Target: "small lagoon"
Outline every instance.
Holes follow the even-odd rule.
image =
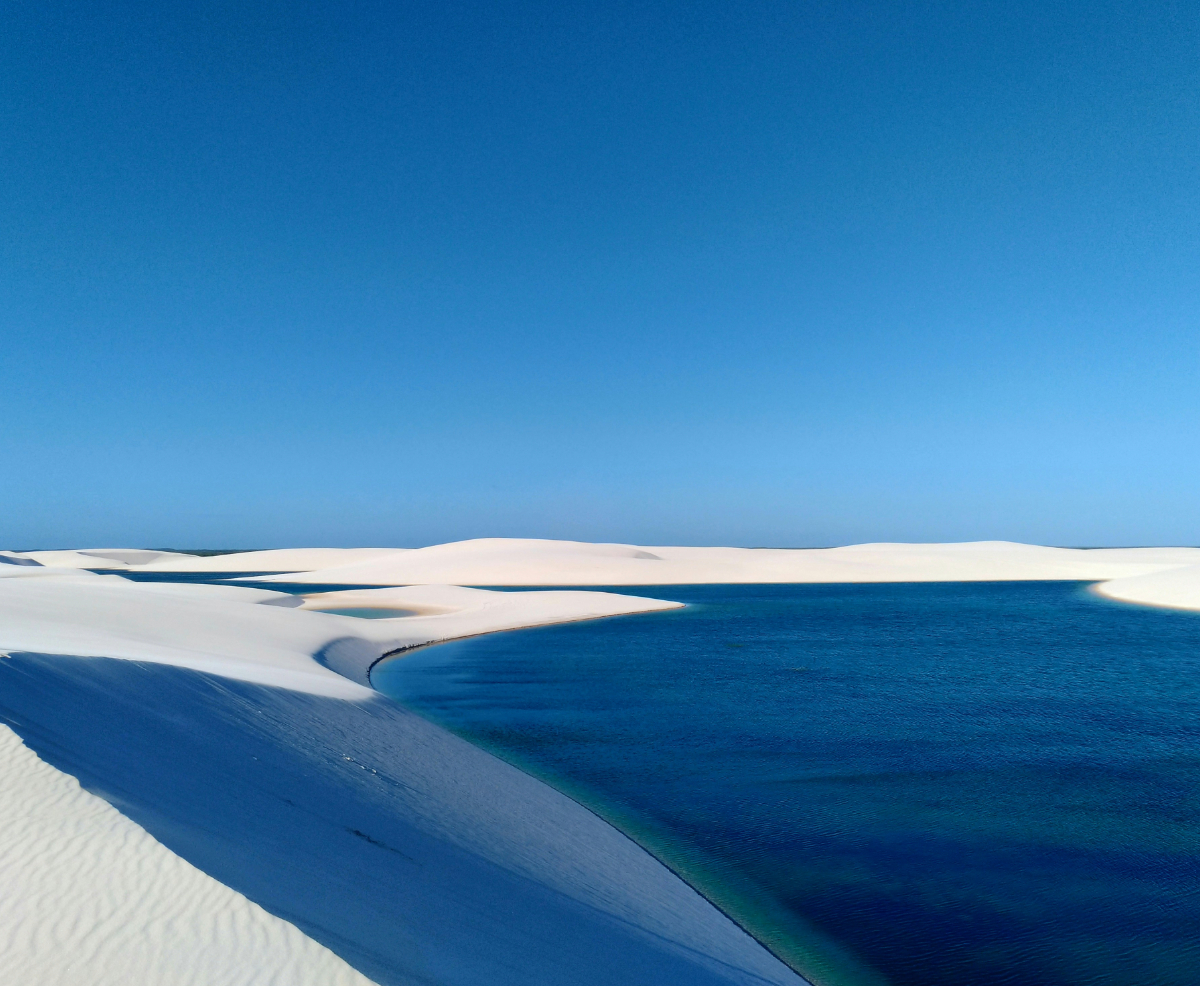
[[[490,635],[423,649],[376,667],[375,687],[565,791],[632,835],[819,986],[1195,986],[1200,968],[1200,616],[1105,602],[1078,583],[973,584],[701,586],[616,589],[687,602],[684,610]]]

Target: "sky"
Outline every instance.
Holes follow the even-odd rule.
[[[1194,3],[872,2],[807,0],[541,2],[167,3],[8,4],[0,45],[0,546],[16,549],[93,546],[245,548],[299,545],[418,545],[489,535],[644,543],[816,546],[872,541],[1016,540],[1065,545],[1200,544],[1200,6]]]

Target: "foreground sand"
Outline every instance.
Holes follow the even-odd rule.
[[[221,969],[236,965],[247,982],[337,982],[337,970],[383,984],[768,984],[801,984],[795,975],[682,881],[616,830],[556,791],[386,700],[366,686],[368,667],[384,653],[424,642],[508,627],[677,607],[676,603],[590,592],[501,593],[447,586],[382,591],[389,603],[425,613],[398,620],[360,620],[292,607],[295,598],[257,588],[136,583],[114,576],[40,573],[0,579],[0,716],[24,742],[0,745],[0,771],[12,778],[10,810],[48,820],[0,842],[0,860],[46,908],[18,901],[9,922],[6,960],[22,970],[25,985],[106,982],[105,956],[152,919],[157,899],[141,900],[142,887],[160,871],[193,873],[204,889],[173,882],[165,938],[145,937],[154,983],[225,983]],[[84,828],[60,866],[40,865],[61,849],[57,836],[100,803],[93,793],[119,809],[127,829]],[[171,934],[180,933],[180,950],[215,922],[206,963],[174,963]],[[76,777],[84,788],[75,799],[49,797],[24,775],[54,766],[59,789]],[[129,845],[122,866],[147,875],[141,884],[110,871],[114,838]],[[308,979],[291,976],[296,956],[327,956]],[[98,874],[76,893],[75,876]],[[303,605],[320,608],[331,602],[317,595]]]
[[[424,549],[299,549],[206,558],[132,549],[0,554],[0,724],[0,786],[0,957],[22,984],[162,983],[599,984],[799,984],[803,981],[632,842],[562,795],[381,697],[369,688],[369,669],[382,655],[434,641],[503,629],[672,608],[674,603],[600,591],[497,592],[436,583],[597,585],[767,581],[905,581],[1005,579],[1108,579],[1096,589],[1112,599],[1200,610],[1200,552],[1195,549],[1059,549],[994,542],[968,545],[873,545],[823,551],[667,548],[487,539]],[[234,572],[290,571],[284,581],[372,586],[298,597],[259,588],[133,582],[88,568]],[[394,607],[418,614],[401,619],[361,620],[320,611],[345,607]]]
[[[104,800],[84,791],[75,779],[38,759],[8,727],[0,725],[0,908],[0,956],[5,982],[24,984],[88,983],[97,986],[129,986],[136,983],[313,986],[365,986],[371,981],[297,929],[185,861]]]

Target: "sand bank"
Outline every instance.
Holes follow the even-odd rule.
[[[241,680],[352,700],[368,696],[366,671],[384,653],[450,638],[550,623],[676,608],[678,603],[598,592],[565,591],[500,593],[452,586],[424,586],[328,597],[335,606],[379,605],[424,610],[428,615],[399,620],[364,620],[312,610],[331,605],[315,595],[294,609],[295,596],[267,590],[224,585],[131,582],[117,575],[77,577],[0,579],[0,650],[102,657],[170,664]]]
[[[1133,603],[1179,609],[1200,611],[1200,565],[1193,565],[1144,575],[1114,580],[1098,584],[1095,588],[1096,592],[1111,599]]]

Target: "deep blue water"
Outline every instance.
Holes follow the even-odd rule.
[[[1200,616],[1109,603],[1077,583],[991,583],[987,584],[657,587],[630,591],[688,602],[686,610],[486,636],[417,651],[375,668],[376,687],[570,793],[642,842],[816,983],[908,986],[1196,986],[1200,981]]]

